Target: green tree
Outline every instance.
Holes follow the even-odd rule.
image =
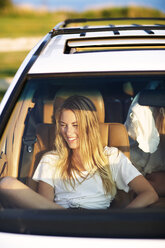
[[[4,9],[12,6],[13,5],[12,0],[0,0],[0,9]]]

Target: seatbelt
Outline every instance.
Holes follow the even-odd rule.
[[[33,119],[33,112],[31,112],[35,109],[29,108],[28,111],[27,117],[26,117],[25,121],[24,125],[25,123],[25,129],[22,141],[24,146],[26,146],[26,148],[27,152],[31,153],[33,152],[33,148],[35,143],[37,140],[35,131],[36,129],[36,125],[34,120]]]
[[[25,181],[28,175],[29,171],[29,170],[32,160],[34,145],[35,144],[37,140],[36,133],[36,125],[40,122],[42,122],[42,115],[40,114],[42,110],[42,107],[41,103],[37,103],[34,108],[29,108],[28,111],[24,124],[25,124],[25,128],[24,133],[22,140],[22,147],[20,163],[19,169],[20,168],[19,172],[19,176],[24,183],[24,179]]]

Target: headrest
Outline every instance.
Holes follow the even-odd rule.
[[[100,123],[100,131],[103,147],[107,146],[112,147],[116,147],[120,150],[129,158],[130,158],[130,148],[128,134],[126,128],[123,124],[119,123]]]
[[[60,89],[62,90],[58,91],[55,97],[54,102],[54,112],[55,114],[55,110],[60,107],[65,100],[69,97],[73,95],[79,95],[84,96],[88,98],[92,101],[96,108],[97,112],[97,116],[100,123],[103,123],[105,118],[105,115],[104,102],[103,98],[100,92],[99,91],[89,90],[90,91],[80,90],[81,91],[76,90]]]
[[[53,123],[53,101],[44,101],[43,106],[43,123],[45,123],[49,124]]]

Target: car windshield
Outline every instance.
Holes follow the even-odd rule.
[[[57,100],[57,96],[65,97],[72,95],[85,95],[93,98],[96,103],[102,99],[103,105],[99,110],[96,107],[100,124],[104,130],[104,125],[110,123],[114,124],[119,123],[126,127],[129,137],[129,143],[123,145],[118,144],[110,138],[110,142],[104,140],[108,139],[103,129],[103,146],[116,146],[130,158],[135,167],[145,176],[154,171],[165,171],[165,165],[164,150],[165,146],[164,133],[159,131],[158,124],[155,117],[159,112],[164,114],[164,101],[159,101],[161,98],[156,96],[165,90],[165,76],[144,74],[140,75],[123,73],[124,74],[92,73],[89,74],[63,75],[54,75],[50,76],[46,75],[31,75],[27,77],[25,86],[22,89],[21,93],[14,106],[9,108],[7,115],[6,126],[2,133],[1,144],[1,156],[3,155],[4,163],[1,163],[0,172],[2,176],[10,175],[16,177],[24,183],[31,187],[32,189],[37,190],[37,184],[32,178],[35,170],[41,158],[46,152],[54,150],[55,130],[55,120],[54,116],[59,104]],[[122,204],[120,201],[112,202],[112,209],[122,208],[127,204],[128,198],[128,194],[122,196]],[[153,209],[165,208],[165,203],[161,203]],[[152,98],[148,93],[144,93],[145,90],[152,91]],[[145,110],[138,109],[136,113],[136,105]],[[145,137],[145,142],[140,141]],[[110,211],[111,207],[105,211]],[[144,125],[144,128],[139,128]],[[137,150],[141,151],[138,154]]]
[[[7,139],[4,139],[3,145],[8,152],[14,151],[13,153],[13,157],[18,158],[11,162],[10,170],[15,170],[14,174],[18,173],[19,178],[24,181],[28,176],[32,161],[34,158],[33,154],[35,145],[37,142],[36,132],[41,125],[50,126],[54,124],[54,117],[53,115],[57,106],[54,101],[55,97],[62,89],[65,93],[70,91],[70,94],[81,94],[81,92],[86,92],[88,96],[92,91],[94,95],[97,91],[102,96],[104,103],[104,107],[101,111],[105,113],[98,113],[100,114],[104,114],[104,119],[100,122],[111,123],[119,123],[126,124],[127,129],[130,129],[128,121],[126,122],[129,109],[135,97],[145,89],[151,89],[164,88],[165,84],[165,80],[163,77],[143,76],[130,76],[126,75],[118,76],[108,75],[104,74],[104,75],[77,76],[39,77],[29,77],[23,91],[16,104],[5,131],[3,135]],[[156,92],[155,96],[151,97],[152,106],[156,105]],[[49,143],[49,147],[44,147],[45,150],[53,149]],[[145,105],[145,96],[143,100],[144,101],[143,105]]]

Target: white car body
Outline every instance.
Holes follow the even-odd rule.
[[[30,52],[18,70],[13,80],[0,105],[0,115],[4,116],[4,111],[7,104],[9,104],[10,98],[19,81],[25,74],[30,77],[41,75],[63,75],[84,73],[102,73],[107,72],[111,74],[136,73],[161,74],[165,75],[165,28],[159,29],[161,26],[155,25],[154,33],[148,34],[145,30],[145,25],[138,29],[133,29],[135,25],[131,25],[131,30],[127,29],[128,25],[117,25],[113,31],[113,27],[107,26],[99,26],[103,29],[108,27],[111,30],[102,31],[88,32],[84,35],[80,35],[86,30],[92,28],[99,28],[95,26],[82,27],[79,33],[69,32],[69,28],[65,28],[60,24],[42,39]],[[34,234],[32,235],[21,233],[13,233],[0,231],[0,247],[5,248],[10,247],[14,248],[25,247],[23,248],[39,246],[41,248],[46,246],[75,247],[104,247],[141,248],[145,247],[156,248],[165,248],[165,237],[155,239],[149,238],[124,238],[84,237],[65,237],[41,235]],[[83,52],[78,53],[74,53],[74,49],[81,48],[88,48],[95,47],[97,51],[87,53]],[[71,53],[66,53],[66,44],[70,49]],[[61,30],[65,30],[69,33],[58,33]],[[119,34],[114,34],[118,27]],[[106,47],[101,51],[98,47]],[[146,25],[147,32],[150,25]],[[29,64],[33,57],[35,57],[33,61]],[[72,30],[77,29],[74,26]],[[153,25],[150,26],[152,31]],[[148,45],[149,49],[145,49]],[[38,54],[34,56],[35,52]],[[159,49],[154,49],[156,47]]]

